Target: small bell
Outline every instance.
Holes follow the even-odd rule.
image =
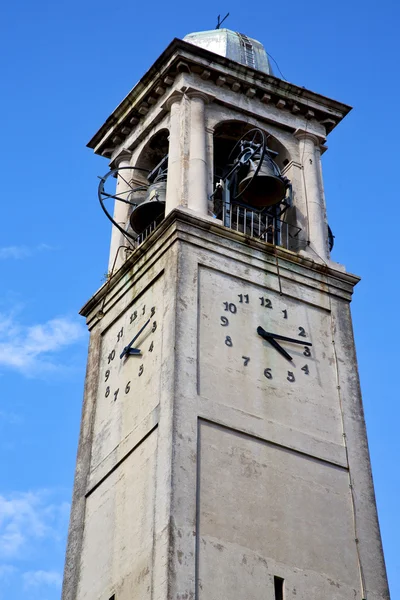
[[[149,186],[145,200],[132,211],[130,218],[130,227],[138,234],[140,234],[155,221],[164,215],[165,211],[166,187],[166,180],[154,183]]]
[[[259,165],[260,159],[256,156],[249,162],[248,171],[245,177],[239,182],[238,191],[240,193],[245,190],[241,197],[249,206],[260,207],[271,206],[280,202],[285,197],[286,189],[286,185],[284,179],[280,176],[277,168],[269,157],[265,155],[257,175],[254,175]]]

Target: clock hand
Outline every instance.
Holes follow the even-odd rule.
[[[305,346],[312,346],[312,343],[292,338],[287,337],[277,334],[269,333],[271,332],[266,332],[262,327],[258,327],[257,331],[259,335],[263,335],[263,334],[259,332],[261,331],[269,337],[298,344]]]
[[[149,318],[139,331],[134,337],[131,341],[123,350],[120,356],[120,360],[121,359],[127,354],[129,355],[134,354],[140,354],[140,350],[132,347],[133,344],[140,335],[145,328],[149,323],[151,319]]]
[[[272,335],[267,332],[263,329],[263,328],[259,327],[257,329],[257,333],[267,341],[280,353],[286,358],[290,361],[292,361],[292,357],[282,348],[278,342],[276,342]]]

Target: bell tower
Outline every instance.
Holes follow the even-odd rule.
[[[89,142],[89,147],[110,161],[110,171],[101,178],[98,193],[102,208],[113,224],[107,281],[82,308],[91,335],[63,588],[63,600],[349,600],[389,600],[389,595],[375,502],[350,313],[351,295],[359,279],[329,258],[334,237],[328,228],[320,158],[329,132],[351,111],[348,106],[274,77],[263,45],[241,33],[221,29],[175,38]]]

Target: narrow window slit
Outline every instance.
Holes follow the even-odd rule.
[[[284,579],[280,577],[276,576],[274,576],[274,582],[275,600],[284,600]]]

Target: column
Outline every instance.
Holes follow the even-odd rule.
[[[126,167],[130,167],[131,154],[124,154],[117,158],[115,162],[116,168],[123,168],[117,178],[116,191],[116,196],[129,200],[129,193],[132,188],[130,182],[132,175],[132,171]],[[113,226],[112,228],[109,259],[108,272],[110,273],[114,266],[114,273],[121,266],[125,259],[125,254],[124,249],[119,247],[129,245],[127,240],[119,230]],[[115,200],[113,217],[114,221],[124,229],[126,230],[129,213],[129,205],[125,203]]]
[[[189,96],[191,100],[190,127],[190,141],[188,187],[188,207],[202,215],[208,215],[207,178],[207,154],[206,139],[205,116],[205,105],[208,97],[200,92],[189,92]]]
[[[308,228],[308,239],[311,249],[315,251],[317,255],[325,261],[329,259],[328,244],[328,233],[326,219],[326,213],[324,200],[320,186],[319,159],[319,141],[317,137],[306,132],[299,131],[294,134],[300,142],[300,158],[302,162],[304,190],[306,205]]]
[[[180,110],[181,94],[170,98],[167,103],[167,107],[170,111],[169,145],[168,156],[168,169],[166,193],[166,215],[180,204],[181,188],[180,131]]]

